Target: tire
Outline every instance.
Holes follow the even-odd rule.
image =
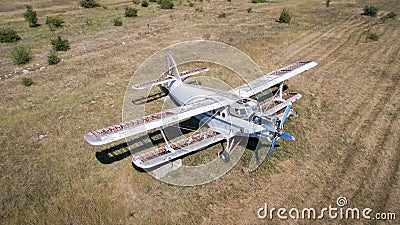
[[[228,152],[224,151],[222,151],[221,153],[220,151],[219,157],[223,160],[221,161],[228,162],[229,162],[230,158],[230,156]]]

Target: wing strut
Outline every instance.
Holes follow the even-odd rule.
[[[167,139],[163,129],[161,128],[160,127],[160,131],[166,143],[166,148],[172,152],[176,151],[169,145],[168,139]]]

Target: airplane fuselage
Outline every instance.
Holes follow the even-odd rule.
[[[256,124],[252,121],[254,114],[261,114],[260,108],[255,100],[243,99],[234,93],[219,90],[208,87],[186,84],[180,81],[175,81],[168,86],[170,96],[176,104],[181,105],[188,104],[206,99],[213,99],[217,101],[228,99],[236,103],[244,100],[249,109],[243,111],[244,117],[233,113],[234,104],[227,106],[221,103],[221,108],[197,115],[194,117],[196,118],[209,126],[213,130],[230,137],[236,135],[252,136],[259,137],[259,132],[266,129],[266,125],[271,130],[275,129],[274,124]]]

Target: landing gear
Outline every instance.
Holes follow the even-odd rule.
[[[225,151],[223,151],[219,153],[219,157],[225,162],[229,162],[230,158],[230,156],[228,152],[224,150]]]

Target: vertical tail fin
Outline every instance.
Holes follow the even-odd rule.
[[[166,64],[169,77],[170,76],[174,77],[175,79],[180,81],[181,79],[180,75],[175,62],[172,56],[171,55],[167,55],[166,58]]]

